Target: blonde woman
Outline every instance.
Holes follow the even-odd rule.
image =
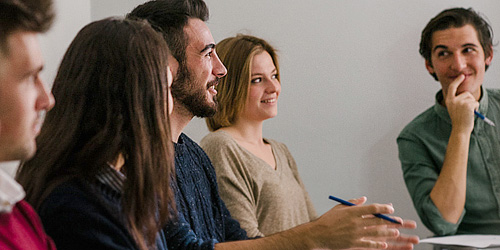
[[[209,130],[214,131],[201,140],[201,145],[210,158],[216,171],[220,194],[231,214],[247,232],[249,237],[263,236],[282,231],[310,221],[318,216],[299,176],[296,163],[285,144],[262,137],[263,122],[276,116],[278,100],[281,90],[278,61],[274,48],[264,40],[251,36],[239,35],[224,40],[217,44],[217,50],[221,60],[227,68],[228,72],[217,87],[219,107],[215,116],[206,119]]]

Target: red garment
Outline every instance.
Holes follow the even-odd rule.
[[[3,250],[7,249],[10,250],[21,250],[56,249],[55,245],[50,237],[46,235],[39,217],[31,206],[25,201],[21,199],[13,208],[12,213],[0,213],[0,249]]]

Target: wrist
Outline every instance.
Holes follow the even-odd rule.
[[[316,230],[315,221],[303,224],[282,232],[272,235],[273,236],[278,236],[280,241],[290,248],[286,249],[314,249],[321,248],[318,240],[318,235],[312,232],[322,232]]]
[[[473,129],[473,126],[471,127],[464,126],[452,125],[452,129],[451,131],[450,138],[453,137],[457,138],[458,139],[464,139],[469,140],[471,134]]]
[[[294,232],[296,235],[300,235],[303,240],[304,249],[313,249],[322,248],[326,245],[322,240],[322,238],[321,233],[326,231],[327,229],[322,225],[320,220],[316,219],[316,220],[301,225],[297,227],[293,228]]]

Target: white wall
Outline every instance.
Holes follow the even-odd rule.
[[[40,40],[41,48],[45,61],[45,68],[41,75],[46,82],[46,83],[52,85],[54,79],[56,75],[61,60],[69,45],[80,29],[91,21],[91,9],[90,0],[80,0],[76,1],[72,0],[54,0],[56,12],[56,18],[54,23],[50,30],[47,33],[42,35]]]
[[[403,182],[397,150],[396,138],[401,129],[417,115],[434,103],[434,95],[440,86],[425,70],[424,61],[417,52],[421,31],[429,19],[445,8],[456,7],[472,7],[488,16],[496,35],[500,35],[500,1],[494,0],[477,1],[473,0],[317,0],[313,1],[267,0],[240,1],[228,0],[206,0],[211,12],[209,24],[216,42],[240,32],[261,37],[271,42],[279,51],[281,68],[282,90],[279,103],[279,116],[265,123],[265,135],[286,143],[299,165],[301,175],[318,211],[323,213],[336,204],[326,198],[331,194],[348,199],[365,195],[373,202],[394,204],[397,215],[419,221],[419,228],[415,232],[422,238],[430,235],[429,231],[420,223]],[[51,65],[57,65],[61,57],[60,50],[67,48],[67,40],[73,37],[82,24],[89,21],[87,13],[91,13],[91,19],[96,20],[112,15],[124,15],[144,0],[98,0],[80,1],[58,0],[61,29],[54,26],[52,38],[44,38],[51,54],[46,56],[49,79],[54,74]],[[184,131],[198,142],[207,132],[203,119],[195,119]],[[495,56],[486,76],[485,86],[497,88],[500,75],[499,60]],[[418,245],[418,249],[430,249],[429,245]]]

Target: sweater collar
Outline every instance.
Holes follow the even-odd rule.
[[[110,164],[108,164],[107,167],[101,168],[101,169],[96,176],[97,180],[101,183],[111,188],[115,191],[121,194],[123,193],[123,189],[124,183],[126,179],[125,175],[118,171]]]

